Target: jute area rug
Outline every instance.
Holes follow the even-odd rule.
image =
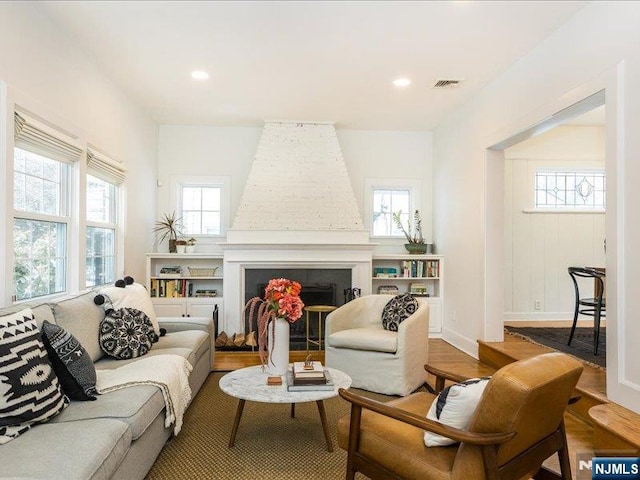
[[[337,446],[336,428],[338,420],[349,413],[349,404],[339,397],[324,401],[328,424],[334,445],[334,452],[328,453],[316,404],[312,402],[296,404],[296,417],[290,418],[290,404],[273,404],[246,402],[234,447],[229,449],[228,445],[238,400],[220,391],[218,383],[223,373],[211,373],[185,414],[182,432],[165,446],[146,478],[150,480],[196,479],[253,480],[293,480],[308,479],[327,480],[345,478],[347,453]],[[390,397],[366,393],[370,397],[386,402]],[[367,478],[357,474],[358,480]]]

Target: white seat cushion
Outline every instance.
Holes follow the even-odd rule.
[[[397,332],[385,330],[381,327],[370,327],[349,329],[338,331],[330,335],[328,339],[329,346],[339,348],[392,353],[396,353],[398,343],[397,336]]]

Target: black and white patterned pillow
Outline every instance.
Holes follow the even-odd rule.
[[[418,302],[411,294],[406,293],[404,294],[395,296],[384,307],[382,314],[382,320],[383,328],[390,331],[398,331],[399,324],[418,310]]]
[[[157,341],[157,337],[150,319],[144,312],[131,308],[121,308],[116,310],[110,309],[100,325],[99,343],[102,350],[108,355],[120,359],[130,359],[145,355],[151,348],[153,342]]]
[[[28,430],[33,424],[44,422],[55,416],[68,405],[69,400],[63,393],[42,341],[33,313],[29,308],[17,313],[0,317],[0,445],[6,443]]]
[[[96,372],[94,364],[86,350],[73,335],[59,326],[45,320],[42,325],[42,339],[54,369],[62,386],[64,392],[71,400],[96,400]]]
[[[474,378],[448,386],[440,392],[438,396],[434,399],[426,417],[428,419],[437,421],[445,425],[464,430],[468,428],[477,406],[491,377],[482,377],[480,378]],[[457,442],[453,440],[430,432],[425,431],[424,436],[424,442],[427,447],[442,446],[452,445]]]

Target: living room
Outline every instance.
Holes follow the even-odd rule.
[[[150,2],[112,5],[102,2],[4,2],[0,7],[0,162],[3,185],[11,185],[15,109],[54,126],[83,145],[124,163],[126,191],[115,278],[145,279],[146,253],[166,251],[167,244],[158,245],[152,229],[163,214],[176,210],[170,191],[176,177],[206,176],[226,179],[230,188],[225,228],[231,229],[266,121],[333,122],[357,207],[367,228],[367,189],[376,179],[411,180],[420,194],[415,207],[421,211],[426,238],[446,260],[446,300],[443,305],[441,338],[477,359],[477,340],[502,341],[504,324],[504,157],[501,149],[492,148],[593,94],[605,90],[607,187],[607,397],[617,403],[640,413],[640,373],[632,339],[639,338],[634,299],[639,280],[632,273],[640,258],[631,247],[637,243],[639,223],[634,209],[640,145],[633,133],[640,123],[637,86],[640,82],[638,2],[542,2],[531,19],[540,22],[525,40],[517,35],[533,7],[529,1],[511,5],[469,2],[427,4],[253,4],[200,5],[205,8],[229,8],[231,21],[202,18],[197,28],[217,30],[216,46],[231,69],[235,61],[252,65],[238,79],[217,70],[218,64],[205,47],[184,53],[171,49],[185,33],[177,26],[185,8],[172,4],[155,19],[167,33],[159,43],[135,48],[135,26],[144,17]],[[484,25],[509,25],[494,43],[508,46],[485,59],[493,59],[492,71],[475,64],[475,38],[454,39],[458,49],[442,71],[423,71],[411,86],[398,90],[390,82],[401,74],[411,77],[417,64],[430,63],[429,51],[441,48],[440,40],[394,62],[393,39],[370,37],[367,50],[356,50],[350,54],[360,62],[326,60],[330,54],[351,44],[346,32],[383,31],[385,14],[401,27],[392,32],[402,37],[401,25],[420,32],[420,25],[430,19],[463,17],[459,21]],[[13,202],[9,187],[0,202],[0,231],[6,254],[0,257],[0,306],[13,305]],[[285,31],[287,15],[310,22],[309,37],[327,27],[326,44],[317,38],[306,53],[295,50],[277,57],[236,58],[233,45],[282,49],[288,42],[302,46],[300,30]],[[73,224],[67,294],[85,290],[83,222]],[[337,79],[349,70],[361,77],[346,87],[328,81],[323,89],[273,73],[331,68]],[[461,87],[440,91],[434,104],[415,96],[416,87],[428,89],[437,77],[463,80]],[[239,83],[254,111],[224,102],[224,88]],[[198,252],[221,252],[227,236],[198,239]],[[401,253],[403,240],[371,240],[379,252]],[[290,112],[261,107],[269,96],[300,107]],[[212,78],[199,84],[191,79],[191,69],[207,68]],[[336,106],[360,95],[368,100],[344,113]],[[146,52],[153,61],[167,57],[162,70],[145,70]],[[365,59],[389,71],[370,74]],[[170,81],[159,91],[153,77],[166,77]],[[227,106],[208,111],[206,98]],[[425,9],[414,16],[402,9]],[[244,27],[255,32],[243,38]],[[95,46],[86,35],[95,32]],[[274,83],[262,84],[260,74]],[[85,206],[72,204],[76,213]]]

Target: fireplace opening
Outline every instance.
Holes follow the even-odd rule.
[[[329,283],[327,284],[316,284],[302,285],[300,297],[305,306],[322,305],[336,306],[336,283]],[[307,313],[303,311],[302,317],[294,323],[290,325],[290,350],[306,350]],[[316,340],[319,338],[319,326],[317,313],[309,313],[309,338]],[[267,283],[262,283],[257,286],[256,296],[263,297]],[[248,318],[245,318],[245,331],[250,331],[250,327],[248,324]],[[324,331],[324,319],[325,315],[322,315],[322,331]]]
[[[244,298],[245,303],[253,297],[257,296],[263,298],[265,288],[271,278],[287,278],[299,282],[301,286],[301,298],[305,306],[320,305],[339,306],[345,303],[341,292],[352,287],[352,271],[348,268],[257,268],[245,269]],[[307,314],[303,311],[303,316],[291,325],[290,334],[290,350],[306,350],[306,340]],[[318,325],[318,313],[309,313],[309,338],[317,340],[319,335],[319,326],[324,333],[324,323],[326,314],[321,315],[322,324]],[[244,314],[244,329],[247,334],[257,327],[249,325],[248,311]]]

